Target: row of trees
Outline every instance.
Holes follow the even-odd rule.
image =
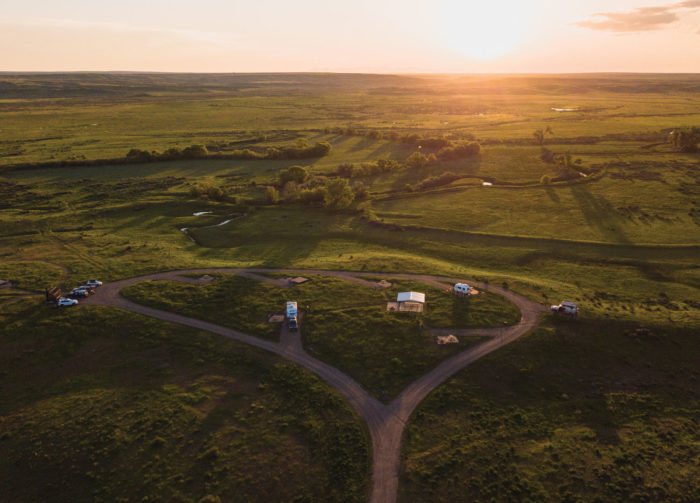
[[[131,149],[126,156],[127,161],[140,162],[149,162],[169,160],[198,159],[206,158],[221,159],[251,160],[262,159],[298,159],[322,157],[328,155],[333,147],[327,142],[318,142],[312,145],[304,140],[293,146],[270,147],[263,151],[256,151],[249,149],[240,149],[231,151],[224,154],[210,154],[204,145],[192,145],[183,149],[175,147],[168,149],[162,153],[137,149]]]
[[[376,130],[364,130],[355,128],[351,126],[345,127],[326,127],[323,131],[327,134],[335,134],[349,136],[363,136],[374,139],[386,139],[390,141],[395,141],[411,145],[419,145],[423,148],[431,150],[439,150],[446,147],[454,146],[460,143],[464,140],[474,140],[473,135],[464,135],[462,139],[456,140],[443,137],[425,137],[417,133],[408,133],[402,134],[395,131],[383,132]]]
[[[191,159],[203,158],[207,157],[208,151],[204,145],[192,145],[183,149],[175,147],[170,148],[163,152],[151,151],[151,152],[134,148],[129,151],[126,156],[127,160],[143,162],[148,162],[160,160],[168,160]]]
[[[414,152],[410,155],[401,163],[395,160],[381,159],[356,165],[349,163],[344,163],[338,166],[337,175],[347,179],[371,176],[404,168],[422,169],[437,164],[439,160],[449,160],[478,155],[481,150],[479,143],[475,142],[469,142],[450,146],[441,149],[437,154],[430,152],[427,155],[419,151]]]
[[[281,201],[288,203],[300,202],[304,204],[323,204],[324,207],[335,210],[349,208],[354,201],[360,201],[366,199],[368,195],[367,188],[360,182],[350,185],[345,178],[334,178],[320,182],[323,184],[304,186],[294,181],[287,181],[281,190],[274,186],[266,186],[266,199],[269,204],[276,204]]]
[[[190,189],[190,196],[199,199],[207,199],[215,201],[221,201],[226,200],[233,203],[238,202],[236,198],[230,194],[224,188],[213,186],[206,184],[200,183],[193,185]]]
[[[385,159],[379,159],[379,160],[363,163],[359,165],[355,165],[351,163],[344,163],[338,166],[337,175],[346,179],[370,176],[393,171],[398,169],[402,166],[398,161]]]

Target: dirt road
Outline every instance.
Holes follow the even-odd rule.
[[[360,283],[372,288],[376,284],[362,277],[379,277],[417,280],[444,289],[447,284],[459,282],[464,279],[438,276],[383,273],[357,273],[321,270],[275,269],[200,269],[164,272],[104,284],[95,295],[83,300],[80,304],[106,305],[124,309],[141,314],[211,332],[275,353],[314,372],[332,386],[347,399],[368,424],[373,446],[373,466],[371,503],[393,503],[397,495],[401,440],[406,422],[419,403],[435,388],[467,365],[515,340],[537,326],[544,307],[508,290],[471,281],[474,286],[502,295],[518,306],[522,314],[521,320],[513,326],[490,329],[459,329],[461,335],[491,336],[489,340],[446,359],[429,372],[412,383],[389,404],[384,404],[372,396],[347,374],[311,356],[303,349],[300,333],[289,333],[283,329],[279,342],[271,342],[211,323],[139,305],[122,297],[120,291],[131,284],[148,280],[173,280],[197,284],[198,280],[182,275],[215,273],[234,274],[285,287],[285,282],[263,276],[257,273],[276,272],[298,275],[321,274]]]

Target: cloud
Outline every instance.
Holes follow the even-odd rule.
[[[573,25],[596,30],[620,33],[626,33],[659,30],[680,20],[680,11],[692,11],[700,9],[700,0],[686,0],[679,3],[657,6],[637,8],[631,11],[621,12],[606,12],[593,14],[591,19],[578,22]]]

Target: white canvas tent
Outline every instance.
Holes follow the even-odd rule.
[[[418,292],[399,292],[397,298],[397,302],[402,303],[407,302],[425,304],[425,294]]]

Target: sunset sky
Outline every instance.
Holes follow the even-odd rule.
[[[700,72],[700,0],[665,2],[661,0],[568,0],[556,3],[549,0],[513,1],[503,0],[469,1],[447,0],[357,0],[345,2],[322,0],[279,1],[200,0],[196,2],[177,0],[124,0],[110,2],[97,0],[25,1],[0,0],[0,71],[132,70],[136,71],[247,72],[272,71],[395,72],[413,73],[434,72]]]

